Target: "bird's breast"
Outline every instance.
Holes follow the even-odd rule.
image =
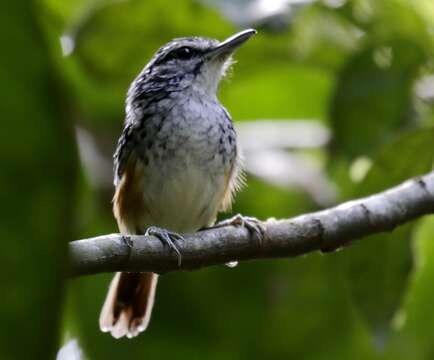
[[[144,226],[155,225],[182,233],[195,231],[210,224],[214,219],[223,199],[230,174],[236,155],[236,145],[235,134],[231,122],[225,113],[219,109],[207,110],[206,106],[199,109],[187,104],[188,108],[182,107],[175,107],[168,115],[160,117],[157,122],[152,123],[153,129],[149,129],[147,133],[153,136],[144,137],[137,148],[137,154],[143,166],[143,200],[148,210],[142,220]]]

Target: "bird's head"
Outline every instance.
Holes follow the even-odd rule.
[[[210,94],[215,94],[220,80],[224,75],[231,63],[231,56],[234,51],[256,33],[252,28],[238,33],[221,42],[214,39],[199,37],[188,37],[175,39],[160,48],[155,54],[136,81],[136,87],[141,87],[146,84],[144,88],[135,90],[145,90],[149,87],[151,91],[163,87],[167,90],[172,91],[179,91],[188,87]]]

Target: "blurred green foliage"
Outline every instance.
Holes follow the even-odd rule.
[[[0,115],[2,122],[2,140],[0,144],[0,156],[3,168],[0,174],[1,193],[0,198],[3,205],[0,209],[2,249],[0,253],[0,262],[2,269],[0,276],[2,287],[0,305],[0,359],[44,359],[53,358],[57,350],[60,333],[59,323],[64,296],[67,242],[73,239],[73,214],[76,160],[72,129],[60,96],[61,88],[55,79],[53,64],[48,55],[49,49],[31,6],[23,1],[0,5],[1,43],[11,45],[4,49],[0,61],[1,96]]]
[[[4,270],[0,278],[5,289],[1,302],[0,359],[49,359],[60,345],[59,338],[76,338],[89,359],[147,358],[269,359],[432,359],[434,355],[434,321],[431,308],[434,298],[434,218],[426,217],[386,234],[373,236],[339,252],[325,255],[315,254],[296,259],[244,263],[233,269],[218,267],[190,273],[174,273],[162,277],[150,329],[134,340],[116,340],[99,332],[97,320],[111,274],[69,280],[65,307],[61,307],[64,296],[65,244],[74,237],[81,238],[117,231],[110,209],[111,178],[99,182],[86,169],[83,155],[80,182],[75,186],[75,157],[70,120],[88,133],[99,150],[108,160],[122,126],[124,97],[128,85],[158,47],[175,36],[202,35],[223,39],[237,30],[221,13],[222,3],[208,0],[208,5],[188,0],[177,1],[41,0],[28,5],[17,1],[0,12],[1,36],[12,45],[6,56],[0,57],[1,98],[0,113],[9,138],[2,141],[0,155],[7,166],[1,174],[3,207],[1,233],[4,245],[0,257]],[[259,28],[259,34],[236,54],[235,72],[221,84],[220,98],[236,121],[262,119],[310,119],[330,128],[333,142],[314,155],[340,194],[337,202],[371,194],[433,169],[433,102],[414,90],[418,80],[432,74],[434,54],[434,3],[430,0],[414,2],[402,0],[351,0],[312,3],[294,14],[289,27],[276,33]],[[278,188],[250,176],[247,188],[238,195],[233,211],[260,217],[288,217],[317,209],[319,205],[298,187]],[[60,333],[59,318],[63,317],[63,329]]]

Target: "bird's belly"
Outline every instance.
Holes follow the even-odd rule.
[[[144,178],[144,201],[148,210],[142,219],[144,228],[152,225],[183,233],[193,232],[203,227],[207,226],[214,221],[224,195],[227,182],[225,172],[215,172],[210,169],[191,162],[181,167],[172,165],[168,162],[163,166],[155,169]]]

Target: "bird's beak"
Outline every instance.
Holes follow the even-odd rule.
[[[249,38],[257,33],[257,31],[253,29],[247,29],[236,34],[221,42],[214,48],[208,51],[206,55],[209,58],[215,58],[219,57],[225,58],[231,54],[240,46],[248,40]]]

